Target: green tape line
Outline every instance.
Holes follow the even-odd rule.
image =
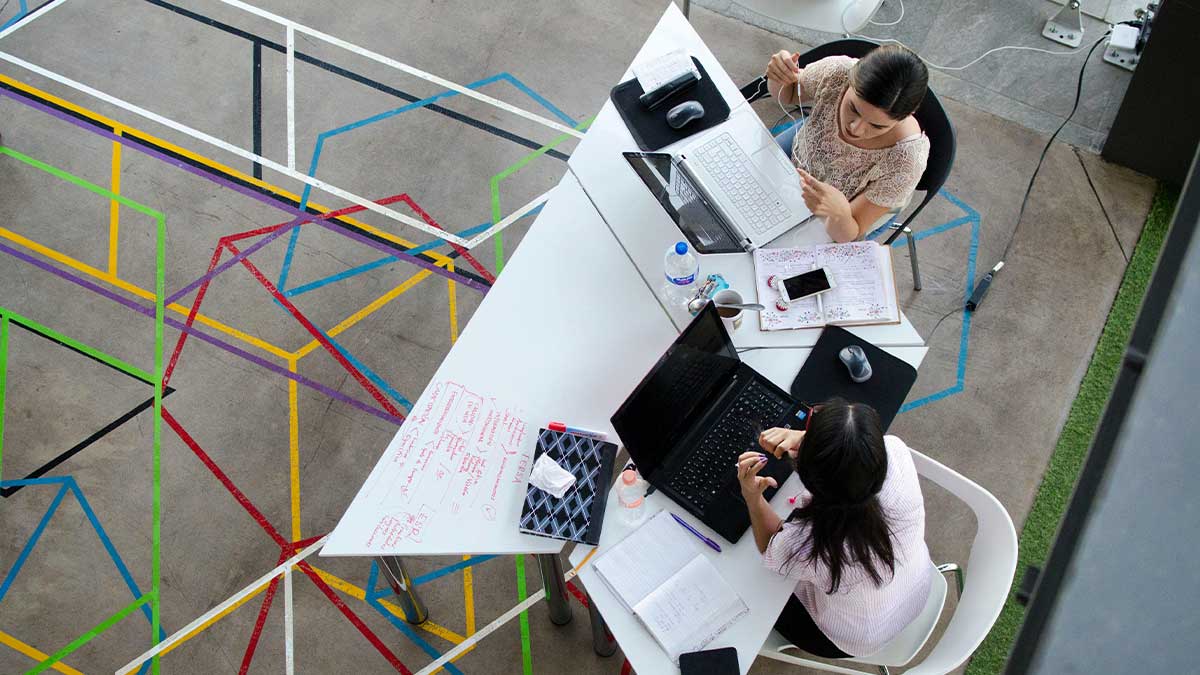
[[[0,154],[5,154],[59,178],[95,193],[106,197],[150,217],[159,218],[163,217],[162,213],[118,194],[73,175],[63,170],[40,161],[16,151],[6,146],[0,146]]]
[[[547,144],[530,153],[492,177],[489,181],[489,185],[491,205],[491,221],[493,225],[499,223],[502,218],[499,193],[499,183],[522,168],[534,159],[545,154],[567,140],[574,137],[570,134],[562,134],[552,140]],[[502,232],[497,232],[493,238],[495,246],[496,266],[496,274],[501,272],[504,264]],[[578,130],[585,130],[595,120],[594,116],[582,122],[574,128]]]
[[[154,375],[41,325],[6,309],[0,308],[3,336],[0,340],[0,360],[6,357],[8,320],[63,343],[154,386],[154,405],[152,467],[152,590],[122,612],[126,614],[147,601],[151,602],[151,644],[158,644],[161,622],[160,584],[161,580],[161,472],[162,404],[164,370],[165,266],[166,218],[165,214],[57,168],[4,146],[0,146],[0,154],[10,156],[31,166],[154,218],[156,222],[155,322]],[[39,672],[120,619],[124,615],[113,618],[82,636],[62,651],[30,672]],[[3,374],[0,366],[0,424],[3,416]],[[152,660],[152,674],[158,675],[160,671],[160,655],[155,655]]]
[[[0,480],[2,480],[2,469],[4,425],[5,395],[8,342],[9,320],[6,314],[0,313]]]
[[[13,322],[49,338],[69,346],[117,369],[135,377],[148,384],[153,384],[154,380],[151,374],[135,366],[80,342],[61,333],[16,313],[6,308],[0,307],[0,312]]]
[[[146,594],[136,600],[77,638],[68,645],[27,671],[25,675],[34,675],[50,668],[71,653],[123,619],[151,599],[150,594]]]
[[[156,218],[156,264],[154,370],[154,391],[152,507],[152,571],[151,592],[153,599],[151,606],[151,643],[157,643],[160,637],[161,615],[160,587],[161,575],[161,455],[162,433],[162,408],[164,369],[165,267],[166,224],[164,215],[158,214]],[[156,654],[152,660],[151,672],[155,675],[160,673],[160,656]]]
[[[528,610],[521,612],[519,619],[523,669],[524,675],[532,675],[532,663],[530,633],[528,617]],[[523,602],[527,597],[524,555],[516,555],[518,602]]]

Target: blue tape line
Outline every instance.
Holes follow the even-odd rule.
[[[357,369],[369,380],[381,389],[389,396],[406,408],[412,409],[412,404],[409,400],[394,389],[382,378],[360,362],[337,342],[323,331],[318,330],[322,336],[326,338],[335,349],[341,354]]]
[[[510,83],[552,113],[571,127],[576,127],[578,123],[528,86],[507,72],[501,72],[498,77]]]
[[[465,560],[452,564],[430,573],[417,577],[413,581],[413,585],[420,585],[428,582],[487,561],[497,557],[496,555],[482,555],[480,556],[473,556]]]
[[[141,598],[142,593],[99,521],[96,515],[73,476],[60,476],[6,481],[0,481],[0,487],[61,484],[59,493],[31,538],[22,555],[27,556],[40,536],[41,531],[48,523],[57,507],[67,492],[72,492],[75,496],[89,521],[134,597]],[[2,587],[0,585],[0,601],[24,561],[20,556]],[[165,628],[160,625],[160,640],[168,637]],[[147,607],[143,612],[149,622],[152,622],[152,615]]]
[[[911,402],[906,403],[900,408],[899,413],[904,413],[961,392],[965,389],[966,366],[969,353],[969,338],[973,313],[964,311],[961,331],[955,384],[947,388]],[[965,211],[969,215],[933,229],[944,231],[970,222],[972,226],[970,247],[968,253],[965,290],[963,300],[964,304],[974,291],[976,267],[980,236],[981,222],[978,212],[943,190],[941,194]]]
[[[436,660],[443,655],[426,641],[419,636],[415,632],[407,623],[386,610],[376,598],[368,596],[367,603],[409,639],[432,658]],[[442,668],[454,675],[463,675],[461,670],[448,661]]]
[[[276,285],[280,292],[284,292],[293,259],[296,246],[300,232],[300,224],[292,229],[281,268],[279,279]],[[305,209],[302,199],[301,209]]]
[[[45,529],[47,525],[69,490],[68,485],[63,485],[58,492],[24,547],[0,587],[0,601],[3,600],[12,583]],[[2,485],[7,486],[11,484],[21,483],[24,481],[4,481]]]
[[[438,239],[426,243],[405,251],[409,255],[419,255],[427,251],[435,249],[448,244],[446,241]],[[458,233],[459,236],[468,237],[483,231],[492,226],[492,222],[488,221],[479,225],[468,228]]]
[[[73,492],[80,505],[128,588],[135,598],[140,598],[142,593],[99,521],[96,515],[73,477],[68,476],[70,490]],[[142,606],[142,610],[148,621],[152,621],[152,614],[149,603]],[[165,639],[166,635],[163,631],[159,639]]]
[[[385,586],[382,590],[377,588],[377,584],[379,572],[379,568],[376,561],[372,559],[365,595],[365,599],[377,599],[391,593],[391,589]]]
[[[446,91],[424,99],[387,111],[320,133],[317,137],[307,176],[315,177],[325,140],[361,127],[396,116],[402,113],[428,106],[442,99],[458,95],[458,91]],[[572,127],[578,125],[574,120],[518,79],[507,72],[503,72],[466,85],[466,88],[475,89],[499,81],[507,81]],[[297,228],[293,233],[277,287],[285,293],[287,273],[291,265],[294,242],[300,232]],[[299,208],[306,209],[313,186],[306,184],[302,192]],[[431,248],[419,248],[408,252],[412,255],[417,255]],[[443,242],[437,242],[432,247],[440,246]]]
[[[295,287],[283,293],[287,297],[292,297],[312,291],[329,284],[349,278],[372,270],[384,265],[402,261],[398,254],[416,256],[447,243],[441,240],[434,241],[405,251],[398,251],[396,255],[388,255],[376,260],[317,280],[301,286]],[[480,232],[491,226],[490,222],[455,233],[459,236],[467,237]],[[540,206],[536,210],[540,210]]]

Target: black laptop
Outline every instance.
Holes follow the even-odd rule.
[[[731,543],[737,541],[751,525],[746,507],[741,497],[735,466],[737,457],[747,450],[758,450],[758,434],[767,428],[803,425],[799,413],[805,409],[784,391],[741,361],[713,303],[708,303],[643,379],[611,419],[614,429],[644,478]],[[792,471],[790,460],[770,458],[758,475],[773,478],[781,486]],[[764,495],[769,500],[776,490],[770,489]]]

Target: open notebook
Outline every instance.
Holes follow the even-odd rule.
[[[900,319],[897,292],[889,247],[868,241],[842,244],[824,244],[794,248],[758,249],[753,252],[758,302],[766,307],[759,313],[761,330],[774,330],[821,327],[827,325],[856,325],[898,323]],[[792,302],[786,312],[776,308],[781,293],[767,284],[772,275],[784,278],[810,271],[820,267],[827,267],[836,287],[822,294]]]
[[[699,541],[675,522],[667,511],[661,511],[600,556],[594,563],[598,576],[609,586],[629,611],[637,616],[676,664],[681,653],[701,650],[738,619],[749,612],[748,607],[699,549]]]

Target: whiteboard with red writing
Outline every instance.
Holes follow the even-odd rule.
[[[429,385],[321,550],[321,555],[445,555],[475,553],[539,553],[560,551],[563,542],[518,532],[518,523],[537,438],[537,426],[531,428],[521,410],[453,381],[435,381]]]

